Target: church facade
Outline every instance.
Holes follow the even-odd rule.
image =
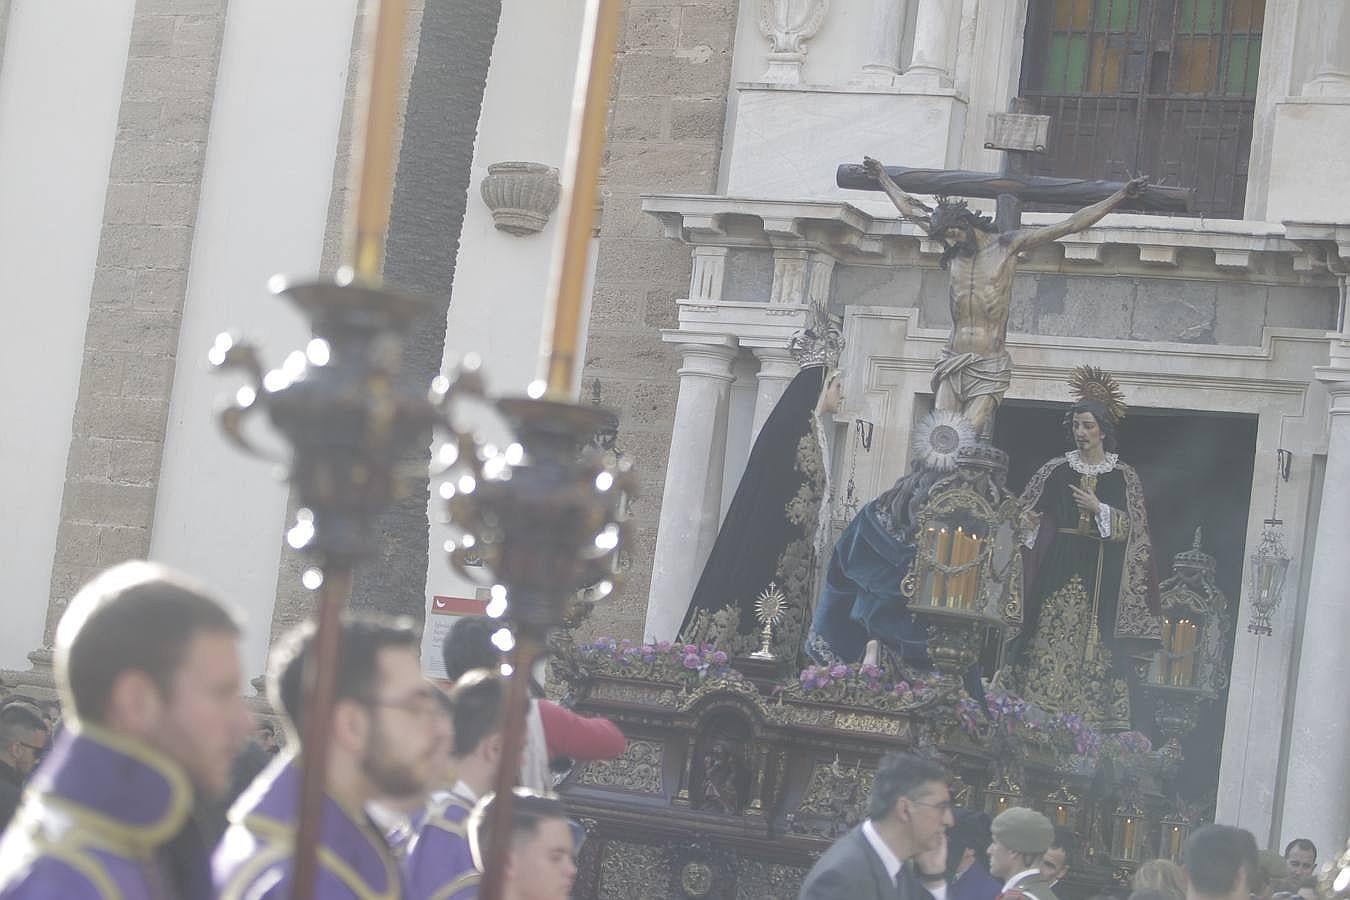
[[[1330,853],[1350,828],[1350,728],[1343,724],[1350,526],[1350,332],[1345,313],[1350,257],[1350,157],[1336,151],[1350,139],[1350,1],[1332,0],[630,0],[615,77],[580,395],[619,413],[618,451],[635,461],[642,483],[623,588],[587,626],[598,635],[669,638],[680,621],[758,428],[797,369],[787,344],[817,306],[842,318],[845,388],[831,443],[836,527],[909,469],[909,428],[931,403],[930,372],[951,324],[940,247],[899,219],[881,194],[837,189],[835,167],[873,155],[894,166],[999,172],[989,117],[1010,108],[1051,117],[1045,150],[1027,161],[1035,174],[1121,181],[1137,173],[1198,191],[1193,215],[1118,214],[1020,262],[1009,331],[1014,373],[995,439],[1012,457],[1012,484],[1062,448],[1055,412],[1071,368],[1089,362],[1116,375],[1131,407],[1120,451],[1144,476],[1161,566],[1202,530],[1237,620],[1221,732],[1217,815],[1275,846],[1304,835]],[[76,587],[96,569],[146,555],[197,573],[247,610],[249,665],[260,673],[270,636],[308,611],[299,560],[283,545],[288,493],[267,464],[243,458],[221,442],[212,419],[217,396],[236,387],[207,373],[203,357],[217,331],[238,327],[278,362],[305,339],[300,322],[265,292],[271,274],[331,271],[339,264],[361,19],[357,1],[109,0],[88,4],[16,4],[0,1],[0,259],[11,278],[4,421],[22,440],[0,441],[0,497],[9,525],[0,578],[13,612],[0,644],[6,687],[39,683],[52,627]],[[437,298],[440,314],[419,334],[411,367],[427,379],[467,351],[482,353],[493,390],[519,392],[533,376],[552,239],[551,170],[561,165],[582,6],[524,0],[411,2],[405,108],[385,272],[389,284]],[[448,616],[482,599],[444,564],[436,501],[426,492],[386,517],[382,553],[357,582],[357,604],[427,617],[428,650]],[[1270,636],[1250,634],[1250,562],[1276,495],[1292,566]],[[1067,213],[1027,207],[1022,222],[1041,225]],[[1277,449],[1293,454],[1287,481],[1276,466]]]

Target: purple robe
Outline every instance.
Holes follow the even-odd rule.
[[[448,796],[433,804],[410,849],[407,864],[409,900],[476,900],[481,876],[474,865],[469,845],[467,823],[474,804],[459,794],[451,792]]]
[[[202,900],[212,896],[205,852],[198,841],[182,839],[196,836],[189,818],[194,794],[187,776],[175,762],[139,742],[95,726],[84,725],[65,730],[34,775],[16,817],[0,842],[0,899],[17,900],[61,898],[65,900]]]
[[[214,880],[222,900],[246,897],[250,900],[284,900],[289,897],[294,836],[300,790],[300,771],[290,756],[284,756],[271,763],[229,812],[230,825],[211,859]],[[348,812],[329,795],[324,796],[315,900],[399,900],[403,895],[401,875],[390,849],[363,811]]]

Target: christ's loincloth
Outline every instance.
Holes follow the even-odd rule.
[[[985,356],[972,352],[956,352],[949,348],[944,348],[940,359],[934,367],[931,384],[935,394],[943,383],[947,385],[963,405],[979,396],[992,396],[999,402],[1011,383],[1012,363],[1009,353],[1005,350],[991,356]]]

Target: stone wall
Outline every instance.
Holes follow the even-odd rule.
[[[589,627],[592,632],[640,637],[644,616],[678,382],[679,354],[661,342],[660,329],[677,325],[676,298],[687,295],[691,263],[688,248],[663,237],[659,223],[640,212],[640,194],[650,192],[712,193],[716,192],[735,32],[736,0],[630,0],[615,76],[603,187],[603,210],[581,397],[594,398],[620,414],[620,449],[634,461],[641,478],[641,496],[633,505],[635,536],[620,592],[597,607]]]
[[[1210,271],[1179,269],[1167,275],[1111,272],[1100,275],[1037,271],[1030,265],[1016,275],[1009,329],[1013,332],[1106,339],[1260,346],[1262,327],[1334,328],[1337,301],[1334,288],[1306,282],[1292,269],[1245,272],[1225,281]],[[919,308],[924,327],[949,328],[948,274],[932,264],[902,266],[841,264],[835,268],[831,297],[832,306],[863,305]],[[772,251],[734,250],[728,253],[724,299],[734,301],[763,301],[770,295],[773,266]]]
[[[74,591],[97,570],[126,559],[147,556],[174,370],[216,76],[225,24],[227,0],[139,0],[136,6],[84,345],[84,361],[72,430],[44,640],[45,645]]]

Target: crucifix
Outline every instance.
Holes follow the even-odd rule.
[[[991,148],[1006,152],[1002,173],[888,167],[871,158],[838,167],[836,182],[840,188],[884,191],[904,218],[919,225],[944,247],[939,266],[950,271],[950,307],[954,327],[931,378],[936,409],[963,415],[982,441],[992,438],[994,412],[1011,382],[1012,364],[1005,344],[1014,275],[1019,254],[1088,228],[1115,209],[1188,212],[1194,190],[1150,185],[1144,176],[1122,183],[1027,175],[1030,154],[1044,149],[1049,117],[1010,113],[991,115]],[[1021,227],[1021,204],[1026,201],[1073,206],[1088,204],[1060,222],[1040,227]],[[989,198],[998,200],[998,222],[969,209],[966,202],[951,197]],[[906,191],[937,196],[937,205],[930,207]]]

